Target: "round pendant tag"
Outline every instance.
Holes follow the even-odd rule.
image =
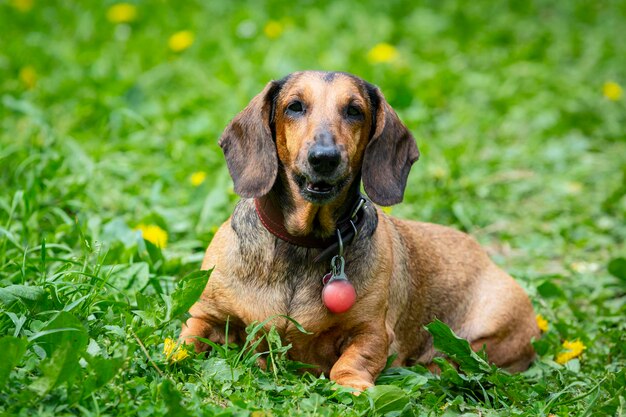
[[[353,285],[346,279],[332,279],[329,277],[327,284],[325,284],[322,294],[322,299],[324,304],[328,309],[330,311],[337,314],[346,312],[353,306],[356,300],[356,292]]]

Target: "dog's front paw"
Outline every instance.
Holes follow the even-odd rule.
[[[364,379],[352,377],[346,377],[344,378],[340,378],[335,380],[336,383],[345,387],[352,388],[355,390],[354,394],[357,395],[374,385],[373,383]]]

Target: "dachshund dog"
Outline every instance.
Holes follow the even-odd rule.
[[[199,338],[219,343],[244,341],[246,325],[273,317],[270,323],[291,346],[289,358],[315,366],[313,373],[324,373],[339,384],[361,391],[373,385],[391,353],[396,355],[393,366],[423,364],[433,369],[436,353],[424,326],[436,318],[448,324],[458,335],[467,339],[475,351],[485,347],[490,361],[512,372],[525,370],[536,355],[530,341],[539,336],[534,311],[524,290],[506,273],[497,267],[474,239],[461,232],[439,225],[391,218],[374,205],[388,206],[401,202],[411,166],[420,156],[414,138],[376,87],[348,73],[307,71],[294,73],[278,81],[271,81],[227,127],[219,140],[237,193],[242,197],[231,216],[217,231],[206,253],[202,269],[214,269],[200,300],[193,305],[180,337],[200,351],[209,349]],[[308,330],[302,333],[289,317]],[[361,182],[369,200],[360,194]]]

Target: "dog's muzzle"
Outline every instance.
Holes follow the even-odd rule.
[[[328,176],[333,174],[340,164],[341,160],[341,155],[337,146],[333,144],[329,145],[319,143],[315,143],[309,150],[307,156],[307,160],[314,173],[320,176]]]
[[[296,176],[296,180],[305,199],[313,203],[320,204],[328,203],[339,194],[342,188],[346,185],[347,181],[345,170],[346,164],[342,162],[342,157],[341,150],[336,144],[332,134],[326,131],[323,131],[316,134],[313,142],[309,148],[301,165],[301,174]]]

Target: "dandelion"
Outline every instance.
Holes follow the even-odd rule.
[[[197,187],[202,184],[205,180],[207,175],[206,172],[202,171],[197,171],[199,172],[195,172],[190,176],[189,180],[192,185],[196,187]]]
[[[164,341],[164,345],[163,352],[165,354],[166,358],[170,363],[179,362],[189,357],[189,354],[185,348],[177,344],[174,340],[170,338],[166,338]]]
[[[440,166],[436,166],[431,169],[430,170],[431,174],[434,178],[438,180],[445,179],[447,175],[447,173],[446,169]]]
[[[117,24],[123,23],[127,23],[131,22],[135,20],[137,15],[137,9],[134,5],[127,3],[117,3],[109,8],[107,12],[107,19],[111,22]]]
[[[279,37],[283,33],[284,29],[283,25],[279,22],[278,21],[270,20],[265,26],[263,30],[266,36],[271,39],[275,39]]]
[[[34,4],[34,0],[11,0],[10,5],[17,10],[23,13],[25,13],[29,11],[33,8]]]
[[[33,89],[37,82],[37,74],[35,69],[31,66],[27,66],[20,69],[19,74],[19,78],[21,82],[25,85],[27,89]]]
[[[367,59],[372,63],[384,63],[392,61],[396,59],[398,55],[398,51],[393,45],[386,43],[379,43],[370,50],[367,55]]]
[[[164,345],[163,352],[166,356],[167,357],[171,356],[176,346],[176,342],[172,339],[167,337],[164,341]]]
[[[575,181],[570,181],[565,184],[565,191],[569,194],[578,194],[582,191],[583,187],[583,184],[579,182]]]
[[[556,358],[556,362],[562,365],[577,357],[581,355],[586,348],[580,340],[570,341],[565,340],[561,346],[567,350],[558,354]]]
[[[181,52],[189,48],[194,42],[195,38],[194,33],[188,30],[184,30],[175,33],[169,38],[168,45],[171,50],[175,52]]]
[[[189,353],[184,348],[180,347],[175,351],[175,352],[171,359],[174,362],[179,362],[189,357]]]
[[[581,274],[597,272],[600,268],[600,265],[596,263],[590,262],[592,263],[584,262],[573,262],[570,266],[572,270],[576,272]]]
[[[142,223],[138,225],[135,229],[141,232],[142,238],[148,241],[161,248],[165,248],[167,245],[168,236],[167,232],[156,225],[146,225]]]
[[[392,210],[392,207],[391,206],[387,206],[385,207],[381,207],[381,209],[384,213],[389,214],[391,214]]]
[[[548,331],[549,327],[548,321],[540,314],[537,314],[536,318],[536,322],[539,329],[544,333]]]
[[[605,98],[612,101],[616,101],[621,98],[623,94],[623,90],[621,86],[617,83],[612,81],[606,81],[603,86],[603,94]]]

